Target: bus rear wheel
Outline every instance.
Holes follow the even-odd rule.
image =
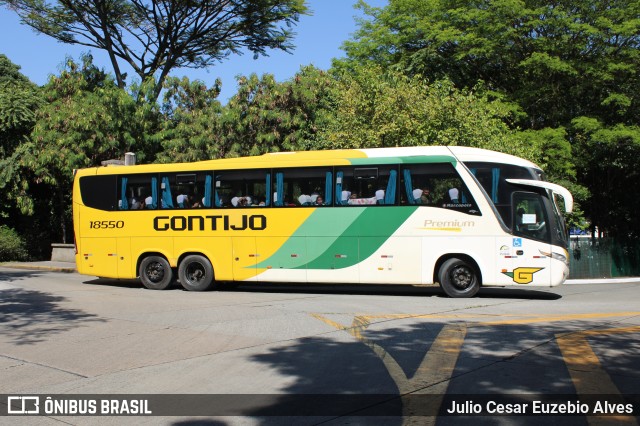
[[[142,283],[146,288],[156,290],[163,290],[167,288],[171,285],[173,278],[173,272],[171,267],[167,260],[160,256],[148,256],[141,261],[139,269],[139,275]]]
[[[178,271],[178,276],[181,284],[186,290],[193,291],[204,291],[209,290],[213,287],[214,279],[213,267],[210,262],[206,257],[199,255],[189,255],[183,259],[180,263]]]
[[[451,258],[444,262],[440,268],[438,274],[440,285],[445,293],[450,297],[457,298],[472,297],[476,295],[480,287],[480,280],[477,272],[474,266],[463,260],[456,258]]]

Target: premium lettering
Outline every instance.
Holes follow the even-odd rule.
[[[202,231],[209,230],[214,231],[223,230],[227,231],[260,230],[266,229],[267,225],[267,218],[263,215],[242,215],[238,216],[220,215],[212,215],[208,216],[156,216],[153,223],[154,229],[158,231]]]
[[[424,220],[424,226],[427,227],[475,227],[475,221],[468,221],[452,220],[446,221],[432,220],[426,219],[428,220]]]

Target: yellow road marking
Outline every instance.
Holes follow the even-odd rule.
[[[626,312],[595,313],[542,316],[534,314],[435,314],[391,314],[369,315],[358,315],[358,317],[363,318],[369,321],[377,319],[458,319],[463,320],[477,318],[496,317],[500,318],[509,317],[509,319],[490,321],[478,322],[474,324],[469,324],[470,327],[479,326],[512,325],[547,322],[553,322],[577,320],[599,319],[604,318],[632,316],[640,316],[640,311],[630,311]]]
[[[587,340],[587,336],[640,332],[640,326],[633,326],[624,328],[612,329],[589,330],[571,334],[557,335],[557,343],[560,349],[574,385],[577,395],[600,394],[611,395],[612,403],[625,403],[618,389],[608,374],[603,368],[597,356]],[[587,416],[588,424],[595,426],[624,423],[633,425],[637,423],[634,416]]]
[[[368,347],[380,358],[392,379],[397,386],[400,395],[415,394],[424,394],[435,395],[428,400],[434,412],[438,409],[445,394],[459,355],[460,350],[466,335],[466,324],[447,324],[442,328],[413,375],[409,377],[394,357],[387,352],[383,347],[361,335],[371,324],[367,316],[355,316],[351,326],[344,325],[318,314],[312,314],[313,317],[339,330],[345,331]],[[435,424],[435,417],[414,417],[414,413],[418,410],[424,413],[425,407],[413,407],[409,404],[403,403],[403,425],[410,425],[419,424],[424,425]],[[421,403],[425,402],[414,399],[409,399],[404,401],[415,401]]]
[[[583,320],[630,316],[636,316],[640,315],[640,312],[614,312],[612,313],[601,313],[579,314],[573,314],[554,316],[531,318],[516,320],[509,320],[495,321],[479,323],[479,325],[487,326],[498,325],[511,325],[535,323],[546,322],[552,322],[576,320]]]
[[[432,314],[411,315],[407,314],[371,315],[358,315],[354,317],[351,326],[343,325],[319,314],[311,314],[317,319],[339,330],[343,330],[369,347],[382,361],[399,390],[400,395],[413,394],[426,394],[441,395],[431,400],[436,411],[440,405],[456,365],[460,350],[466,336],[467,324],[463,323],[446,324],[435,339],[413,376],[409,378],[397,361],[382,347],[364,337],[362,333],[371,325],[371,320],[380,319],[462,319],[486,317],[487,314],[452,315]],[[640,325],[616,328],[589,330],[573,333],[555,335],[556,339],[575,387],[577,395],[598,394],[612,395],[615,403],[624,403],[622,396],[610,377],[602,367],[598,358],[587,341],[587,336],[631,333],[640,332]],[[640,311],[557,315],[550,316],[512,315],[488,314],[497,317],[514,316],[511,319],[473,323],[469,327],[521,324],[638,316]],[[595,426],[624,423],[629,424],[638,424],[633,416],[590,416],[586,418],[591,426]],[[435,417],[413,417],[415,409],[403,403],[403,425],[422,424],[435,424]]]

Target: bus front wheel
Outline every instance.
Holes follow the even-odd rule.
[[[139,275],[142,283],[146,288],[156,290],[163,290],[167,288],[171,285],[173,278],[173,272],[170,265],[166,259],[160,256],[148,256],[141,261],[139,269]]]
[[[440,285],[445,293],[450,297],[457,298],[472,297],[476,295],[480,287],[480,282],[478,274],[474,266],[463,260],[456,258],[451,258],[444,262],[440,268],[438,274]]]
[[[179,266],[178,274],[181,285],[187,290],[192,291],[205,291],[212,288],[214,281],[214,277],[213,268],[210,262],[206,257],[199,255],[189,255],[183,259]]]

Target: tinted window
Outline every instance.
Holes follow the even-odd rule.
[[[336,167],[335,201],[337,206],[380,205],[392,205],[396,204],[397,180],[398,173],[397,166],[381,165],[379,166],[347,167]]]
[[[151,209],[156,208],[158,204],[157,195],[157,179],[156,175],[141,175],[136,174],[132,175],[126,175],[118,177],[118,184],[117,188],[118,196],[118,210],[134,210]],[[152,191],[154,186],[156,186],[156,192]],[[151,199],[153,195],[156,199]]]
[[[80,190],[82,201],[85,206],[102,210],[113,210],[117,209],[117,204],[116,184],[117,178],[114,174],[107,176],[86,176],[79,179]]]
[[[524,192],[516,192],[513,194],[514,226],[514,235],[519,235],[524,237],[549,242],[549,222],[543,202],[542,198],[539,194]]]
[[[267,196],[267,188],[271,179],[271,175],[268,171],[262,170],[245,170],[243,171],[220,171],[215,173],[214,182],[214,205],[218,207],[239,207],[262,206],[270,205]]]
[[[212,207],[212,198],[211,191],[212,179],[210,173],[198,172],[181,172],[183,173],[160,174],[160,208],[175,208],[179,209],[208,207]]]
[[[275,177],[272,190],[274,205],[277,207],[318,207],[332,204],[331,188],[332,188],[333,175],[331,169],[327,168],[305,168],[301,169],[283,169],[275,171]]]
[[[466,162],[465,164],[475,176],[489,197],[494,203],[503,221],[508,228],[512,229],[512,210],[511,206],[512,194],[519,189],[517,186],[508,183],[505,179],[527,179],[540,180],[542,176],[531,169],[524,167],[505,164],[482,162]]]
[[[401,167],[400,180],[400,203],[406,205],[425,205],[450,209],[472,214],[480,214],[476,202],[451,163],[443,163],[441,164],[420,164]]]

